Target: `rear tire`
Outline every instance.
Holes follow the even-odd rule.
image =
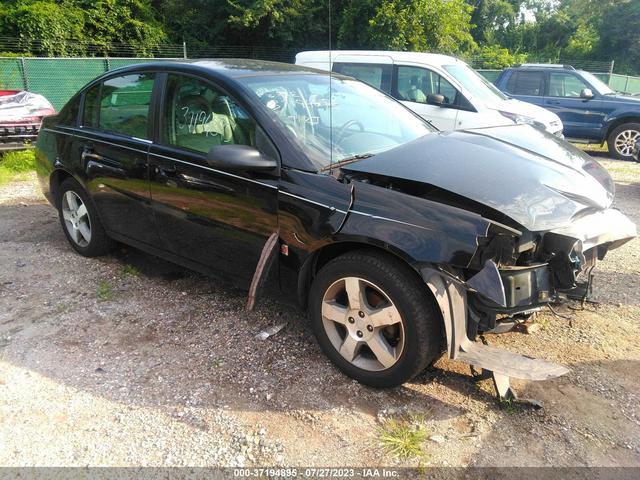
[[[636,140],[640,139],[640,123],[625,123],[613,129],[609,135],[607,141],[609,152],[612,157],[623,160],[633,160],[633,148]]]
[[[441,354],[444,338],[442,317],[428,288],[407,265],[392,257],[365,251],[354,251],[336,258],[324,266],[313,281],[310,294],[309,307],[313,331],[323,351],[340,370],[361,383],[375,387],[392,387],[400,385],[418,375]]]
[[[106,233],[101,223],[95,207],[89,196],[82,186],[74,178],[68,178],[62,182],[58,192],[57,204],[60,222],[64,233],[72,247],[83,256],[92,257],[104,255],[111,252],[115,248],[116,244]]]

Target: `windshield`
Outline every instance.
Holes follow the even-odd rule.
[[[591,73],[584,71],[580,72],[584,79],[586,79],[597,92],[604,95],[615,93],[611,88]]]
[[[299,74],[246,77],[239,79],[252,90],[294,141],[300,145],[310,159],[321,169],[325,169],[335,163],[388,150],[411,141],[435,130],[426,121],[383,93],[359,81],[333,77],[330,83],[328,75]]]
[[[494,102],[498,100],[504,100],[509,98],[505,95],[491,83],[481,75],[464,63],[450,65],[444,65],[443,68],[448,72],[466,89],[475,97],[485,102]]]

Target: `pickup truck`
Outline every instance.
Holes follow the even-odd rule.
[[[615,92],[591,73],[565,65],[535,64],[525,64],[505,69],[494,82],[499,89],[511,97],[543,107],[556,113],[563,122],[565,139],[580,143],[607,143],[610,154],[615,158],[629,160],[633,159],[633,150],[636,140],[640,139],[640,98]]]

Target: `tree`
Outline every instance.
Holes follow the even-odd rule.
[[[433,51],[445,53],[458,53],[473,49],[476,45],[470,33],[471,8],[462,0],[391,0],[385,1],[366,0],[347,3],[343,14],[344,24],[340,26],[338,42],[340,48],[364,48],[421,51]],[[354,27],[356,22],[360,23],[359,29]]]
[[[506,49],[497,45],[486,45],[481,47],[480,47],[473,57],[473,65],[475,68],[488,69],[503,69],[512,65],[526,62],[526,54],[513,54]]]
[[[82,27],[84,15],[82,10],[71,6],[44,1],[37,1],[28,3],[22,2],[12,6],[6,5],[0,18],[0,26],[3,36],[16,37],[19,41],[19,48],[24,51],[39,53],[50,56],[60,56],[81,54],[84,50],[84,35]],[[70,43],[63,40],[70,37],[79,38],[79,42]]]
[[[480,44],[488,43],[493,44],[499,42],[499,37],[502,33],[516,25],[520,10],[525,0],[467,0],[467,2],[472,8],[471,24],[472,24],[471,32],[476,42]]]
[[[640,2],[633,0],[622,0],[617,2],[604,12],[600,29],[600,56],[608,55],[616,59],[616,64],[633,73],[640,73]]]

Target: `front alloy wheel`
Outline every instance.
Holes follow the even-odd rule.
[[[399,311],[383,290],[367,280],[355,277],[347,277],[335,281],[327,290],[324,296],[322,306],[322,319],[325,332],[335,349],[351,364],[368,371],[377,371],[389,368],[396,364],[402,353],[405,341],[403,323]]]
[[[441,354],[444,340],[442,319],[434,298],[418,274],[402,261],[382,251],[358,250],[338,256],[322,267],[313,280],[309,297],[309,308],[313,331],[322,350],[342,372],[364,384],[377,387],[390,387],[400,385],[418,374]]]

